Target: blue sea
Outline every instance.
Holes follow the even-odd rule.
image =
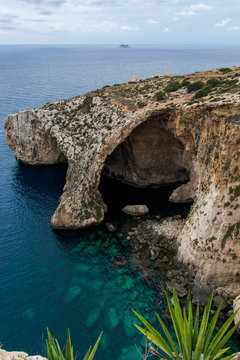
[[[4,118],[9,114],[20,110],[42,106],[47,102],[75,96],[104,86],[131,80],[133,75],[138,75],[143,79],[152,75],[165,73],[184,74],[208,69],[235,65],[240,67],[240,47],[236,48],[178,48],[150,46],[133,46],[127,49],[120,48],[116,46],[0,46],[0,160],[1,164],[0,181],[0,341],[5,349],[26,351],[31,354],[45,354],[45,342],[47,325],[63,346],[69,327],[71,331],[73,344],[81,359],[91,343],[95,342],[100,332],[105,331],[95,359],[116,360],[131,360],[140,359],[142,338],[133,325],[134,320],[131,310],[133,308],[152,321],[154,311],[163,312],[166,306],[163,293],[158,293],[148,285],[143,276],[130,262],[128,266],[120,268],[114,266],[115,256],[131,257],[131,251],[124,238],[120,241],[115,234],[108,233],[103,225],[78,232],[54,232],[50,226],[50,218],[56,207],[64,185],[66,168],[62,166],[40,167],[32,167],[21,165],[15,160],[14,153],[8,148],[3,127]],[[132,221],[123,217],[115,221],[125,222]],[[235,350],[239,347],[235,340]]]

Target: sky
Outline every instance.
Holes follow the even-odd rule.
[[[240,0],[207,0],[203,1],[187,0],[0,0],[0,44],[122,44],[132,44],[191,45],[240,45]]]

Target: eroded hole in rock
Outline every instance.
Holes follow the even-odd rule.
[[[114,150],[107,158],[103,169],[99,188],[104,200],[108,206],[108,213],[116,213],[119,209],[128,204],[146,204],[152,211],[156,211],[170,205],[168,200],[174,189],[190,180],[190,171],[192,164],[191,158],[181,142],[177,140],[168,128],[166,117],[157,116],[146,121],[133,130],[129,137]],[[189,209],[189,205],[178,205],[184,207]]]

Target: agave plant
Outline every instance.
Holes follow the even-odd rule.
[[[190,292],[188,295],[188,303],[187,312],[185,309],[181,310],[180,304],[175,290],[173,290],[173,306],[168,295],[166,294],[168,306],[172,320],[176,336],[177,342],[174,341],[169,331],[158,314],[156,314],[166,340],[151,326],[151,324],[135,311],[134,312],[144,325],[145,329],[135,324],[134,324],[141,333],[143,333],[147,339],[158,347],[156,349],[152,347],[150,348],[152,353],[162,358],[158,351],[158,349],[161,350],[172,359],[177,360],[216,360],[228,351],[230,347],[224,348],[224,346],[237,328],[239,323],[229,329],[238,311],[235,312],[222,326],[215,336],[213,335],[221,307],[222,303],[219,306],[208,327],[208,323],[213,296],[213,291],[204,310],[201,322],[199,316],[199,304],[198,302],[195,315],[195,319],[193,319],[193,315]],[[238,354],[233,354],[220,359],[223,360],[229,360]]]
[[[48,360],[74,360],[73,353],[73,347],[71,344],[71,340],[70,331],[68,328],[67,343],[66,341],[65,358],[62,352],[58,342],[51,334],[48,328],[47,329],[48,339],[46,340],[47,348],[47,356]],[[98,347],[102,334],[102,331],[96,342],[93,348],[90,346],[85,356],[84,356],[83,360],[91,360],[93,359]]]

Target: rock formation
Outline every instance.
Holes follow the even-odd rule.
[[[58,206],[50,222],[55,229],[76,229],[94,224],[98,224],[103,220],[106,207],[98,189],[101,173],[105,174],[132,185],[142,187],[157,187],[169,184],[181,185],[172,194],[170,200],[176,202],[194,202],[183,229],[178,237],[179,248],[178,258],[196,271],[199,280],[208,283],[237,295],[240,290],[240,208],[239,204],[240,188],[240,86],[239,82],[240,68],[234,67],[230,69],[222,69],[182,76],[159,76],[144,80],[108,87],[70,99],[46,104],[43,108],[24,111],[10,115],[5,121],[7,140],[11,149],[15,150],[16,158],[25,163],[32,165],[50,164],[67,161],[68,167],[65,187]]]

